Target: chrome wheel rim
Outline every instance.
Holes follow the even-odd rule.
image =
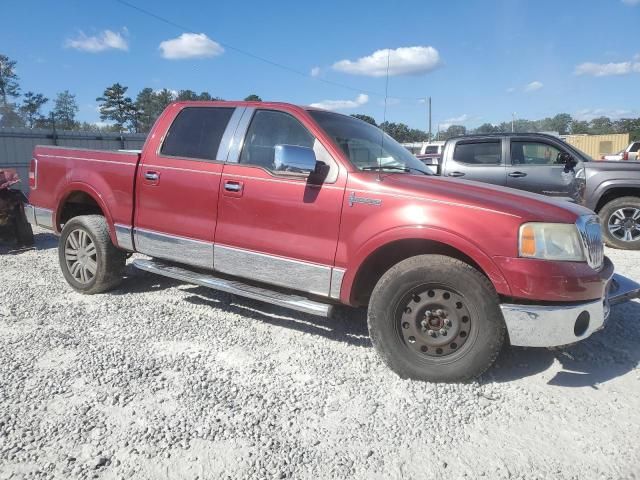
[[[441,286],[424,286],[416,289],[400,303],[399,326],[398,330],[406,347],[421,358],[435,360],[443,357],[447,358],[462,355],[473,342],[467,342],[473,335],[472,316],[465,297],[452,289]]]
[[[96,274],[97,270],[97,255],[96,246],[87,232],[81,229],[75,229],[67,237],[65,244],[65,250],[64,252],[66,264],[69,272],[76,281],[82,284],[87,284],[92,281]]]
[[[633,207],[623,207],[613,212],[609,218],[607,227],[610,233],[616,238],[622,241],[628,242],[632,242],[640,239],[640,209]]]

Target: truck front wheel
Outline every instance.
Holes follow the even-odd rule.
[[[59,261],[64,277],[71,287],[82,293],[89,294],[101,293],[114,288],[121,282],[127,254],[115,247],[111,241],[106,220],[102,215],[83,215],[71,219],[63,227],[58,250]]]
[[[599,214],[601,220],[604,239],[607,245],[615,248],[633,250],[640,249],[640,197],[627,196],[615,199],[604,205],[600,211]]]
[[[436,382],[451,382],[467,380],[482,374],[495,360],[503,344],[505,333],[505,327],[497,295],[488,279],[474,268],[456,259],[440,255],[420,255],[405,260],[395,265],[382,276],[375,287],[369,303],[368,326],[373,345],[387,365],[401,377]]]

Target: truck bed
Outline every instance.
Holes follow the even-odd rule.
[[[83,192],[97,199],[109,220],[110,225],[121,223],[130,225],[132,220],[135,176],[137,166],[140,156],[138,152],[96,150],[73,148],[61,146],[36,146],[34,153],[36,180],[35,188],[31,188],[30,202],[38,207],[51,210],[53,216],[54,230],[58,230],[60,212],[55,211],[58,205],[64,204],[63,200],[73,194],[81,198]]]

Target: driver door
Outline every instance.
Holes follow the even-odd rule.
[[[510,163],[507,168],[507,186],[509,187],[541,194],[564,200],[575,201],[574,191],[576,187],[575,176],[575,168],[565,172],[565,163],[559,160],[561,153],[566,153],[560,147],[544,140],[510,139]]]
[[[284,111],[263,109],[246,109],[251,121],[240,135],[245,137],[236,144],[243,146],[237,154],[232,151],[222,173],[214,251],[215,269],[223,273],[324,296],[329,296],[338,239],[341,209],[345,186],[345,177],[339,175],[338,165],[322,144],[297,117]],[[275,145],[288,145],[313,148],[317,159],[329,165],[329,172],[323,183],[318,185],[308,182],[308,174],[278,171],[275,165]]]

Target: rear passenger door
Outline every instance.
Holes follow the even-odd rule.
[[[148,255],[208,269],[213,269],[213,243],[217,219],[218,197],[222,171],[231,136],[243,109],[236,109],[232,107],[209,107],[189,106],[183,109],[179,104],[171,107],[155,127],[157,132],[168,131],[163,138],[150,136],[144,149],[136,180],[136,198],[134,238],[136,250]]]
[[[446,160],[444,176],[456,177],[504,186],[506,182],[503,142],[501,139],[488,138],[486,139],[478,139],[460,140],[448,143],[446,148],[451,150],[443,155]]]

